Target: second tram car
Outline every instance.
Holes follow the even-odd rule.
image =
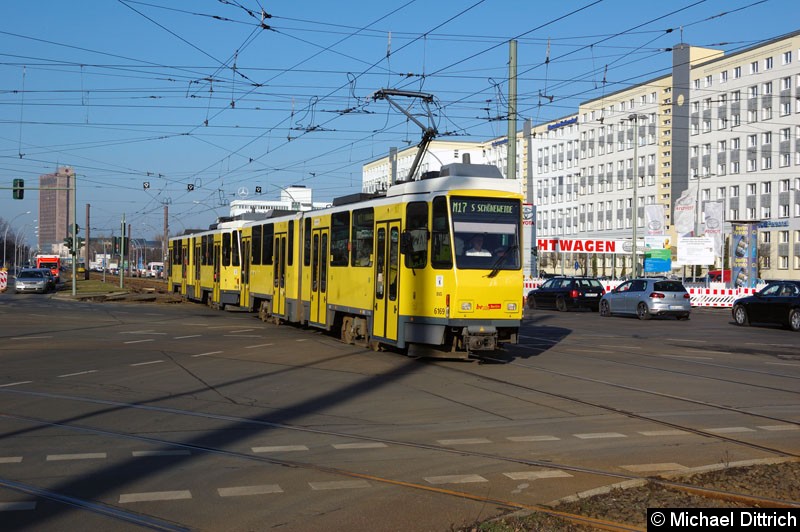
[[[286,213],[255,221],[236,220],[218,223],[207,231],[170,238],[170,289],[186,298],[222,308],[229,306],[258,312],[262,320],[296,323],[339,333],[342,341],[376,349],[383,345],[406,349],[415,355],[463,358],[497,349],[504,343],[516,343],[522,314],[521,227],[522,199],[517,182],[503,179],[496,166],[461,164],[446,165],[433,177],[392,185],[384,196],[357,201],[361,197],[335,200],[332,207],[314,211]]]

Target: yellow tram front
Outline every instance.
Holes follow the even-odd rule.
[[[397,345],[410,348],[412,354],[432,356],[463,357],[473,353],[494,351],[504,343],[516,343],[522,315],[521,225],[522,199],[517,182],[501,179],[496,168],[487,176],[481,175],[482,165],[452,165],[467,175],[460,175],[444,166],[443,177],[401,185],[388,194],[405,197],[402,231],[394,232],[389,224],[384,245],[379,232],[376,239],[377,263],[376,287],[384,276],[386,290],[377,288],[373,330],[391,334],[392,313],[397,312]],[[395,281],[393,269],[395,246],[399,252],[398,265],[399,278]],[[394,294],[398,295],[396,309],[382,303],[389,303]],[[393,338],[376,338],[385,342]]]

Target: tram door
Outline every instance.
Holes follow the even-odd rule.
[[[181,294],[186,296],[187,292],[187,283],[189,252],[189,245],[188,240],[183,240],[185,241],[181,241],[181,263],[182,267],[181,274]]]
[[[213,250],[213,274],[212,297],[212,302],[215,303],[220,303],[220,287],[221,265],[221,242],[215,240]]]
[[[399,261],[399,244],[400,226],[399,221],[377,222],[377,249],[375,265],[375,282],[373,328],[373,336],[390,340],[397,340],[398,334]]]
[[[201,292],[200,271],[202,254],[201,253],[202,244],[200,239],[193,239],[194,245],[194,252],[193,261],[194,267],[193,280],[193,289],[192,298],[198,298]]]
[[[286,254],[286,233],[277,233],[275,237],[273,251],[273,293],[272,314],[278,316],[285,316],[286,312],[285,306],[286,304],[286,267],[287,263]]]
[[[248,308],[250,307],[249,295],[250,291],[250,276],[251,254],[251,237],[242,237],[241,257],[240,298],[240,306]]]
[[[327,282],[328,260],[328,249],[329,231],[326,227],[325,229],[315,229],[312,233],[312,245],[310,311],[310,322],[319,325],[325,325],[327,316]]]

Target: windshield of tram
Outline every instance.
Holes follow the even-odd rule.
[[[456,266],[460,269],[516,270],[520,268],[519,230],[521,205],[520,200],[491,198],[452,197],[450,202],[455,245]]]

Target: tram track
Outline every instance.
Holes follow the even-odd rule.
[[[528,504],[511,500],[443,488],[314,463],[249,454],[220,448],[109,430],[72,423],[56,422],[28,416],[0,413],[0,418],[45,427],[52,427],[74,432],[134,441],[171,448],[176,448],[254,462],[315,471],[421,491],[494,505],[513,511],[537,512],[601,530],[620,531],[640,531],[644,529],[634,525],[558,510],[545,505]],[[323,431],[323,433],[373,441],[380,441],[404,446],[519,463],[551,468],[555,468],[631,481],[649,481],[665,487],[704,497],[767,508],[798,508],[800,504],[791,501],[746,495],[717,489],[710,489],[679,482],[638,475],[612,472],[545,461],[518,459],[491,454],[466,451],[437,446],[392,440],[382,440],[346,433]],[[182,525],[172,523],[144,514],[122,510],[116,507],[78,498],[17,481],[0,478],[0,486],[15,491],[41,497],[138,526],[155,530],[176,531],[189,530]],[[203,417],[230,419],[231,416],[199,414]],[[196,413],[172,409],[162,410],[192,415]],[[245,418],[238,422],[249,422]]]

